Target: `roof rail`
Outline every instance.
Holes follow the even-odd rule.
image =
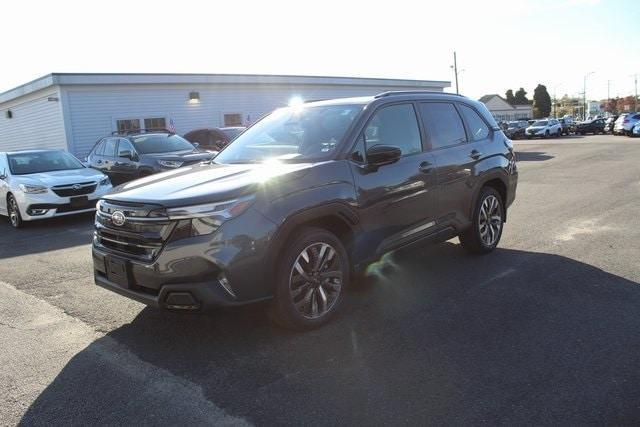
[[[174,134],[176,133],[165,128],[143,128],[141,129],[132,130],[122,131],[124,132],[119,131],[115,131],[111,132],[111,136],[125,136],[137,134],[154,133],[158,132],[165,133]]]
[[[428,94],[451,95],[458,96],[462,97],[463,95],[451,93],[434,91],[424,90],[413,90],[409,91],[389,91],[377,94],[373,97],[376,99],[384,97],[400,95],[411,95]]]

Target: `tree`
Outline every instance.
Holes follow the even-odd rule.
[[[506,101],[510,104],[515,104],[515,99],[512,88],[506,91]]]
[[[549,117],[551,110],[551,99],[546,87],[542,84],[538,84],[534,91],[533,102],[534,118],[538,118]]]
[[[518,91],[516,91],[514,98],[514,104],[517,105],[529,105],[530,103],[526,96],[527,92],[521,87]]]
[[[617,98],[615,99],[608,99],[605,103],[604,110],[612,114],[617,114]]]

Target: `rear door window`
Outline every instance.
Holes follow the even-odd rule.
[[[489,128],[486,124],[474,109],[465,105],[459,104],[460,110],[466,122],[470,132],[470,137],[475,141],[485,139],[489,136],[490,131]]]
[[[461,144],[467,142],[466,134],[461,117],[455,107],[452,103],[431,102],[420,104],[420,111],[425,128],[431,144],[431,148],[436,149]]]

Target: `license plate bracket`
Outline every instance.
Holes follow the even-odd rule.
[[[126,260],[110,256],[105,257],[105,266],[107,278],[110,281],[124,288],[129,288],[128,262]]]
[[[80,208],[87,207],[89,203],[88,198],[88,196],[78,196],[74,197],[70,197],[70,206],[73,208]]]

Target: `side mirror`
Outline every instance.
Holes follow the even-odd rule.
[[[219,153],[219,151],[212,150],[208,150],[208,152],[212,155],[212,159],[216,157]]]
[[[400,159],[401,155],[401,148],[394,146],[380,145],[376,145],[369,148],[366,153],[368,165],[377,167],[393,163]]]
[[[0,173],[0,180],[5,180],[7,178],[6,169],[1,172]]]
[[[119,157],[124,158],[126,158],[133,161],[135,158],[134,154],[129,150],[124,150],[119,153]]]
[[[198,142],[193,142],[192,145],[197,149],[200,145]]]

